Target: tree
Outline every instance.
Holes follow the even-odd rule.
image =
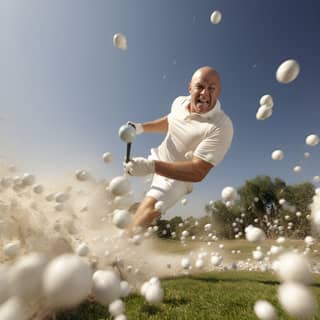
[[[310,223],[307,218],[310,213],[310,205],[315,194],[314,187],[311,183],[304,183],[296,185],[287,186],[285,182],[279,178],[272,179],[268,176],[258,176],[253,179],[246,181],[244,185],[238,188],[239,200],[235,202],[231,208],[228,208],[220,201],[205,206],[206,212],[214,215],[219,223],[221,232],[223,220],[227,223],[233,219],[241,219],[243,227],[251,224],[256,225],[264,230],[268,237],[274,237],[280,234],[287,236],[298,237],[304,237],[311,232]],[[223,232],[227,237],[230,237],[230,228],[225,226]],[[283,198],[286,201],[281,205],[278,201]],[[296,211],[301,211],[301,216],[297,216]],[[236,229],[241,227],[238,222]]]
[[[275,184],[269,176],[257,176],[255,179],[249,180],[245,182],[244,186],[240,187],[238,191],[240,198],[240,205],[245,211],[250,213],[260,219],[262,219],[267,210],[268,214],[272,216],[275,213],[276,205],[278,202],[277,192],[280,185],[281,185],[281,189],[285,184],[281,179],[277,178],[277,184]]]
[[[240,214],[240,210],[238,205],[235,205],[229,208],[221,201],[216,201],[212,207],[208,210],[210,213],[212,217],[214,226],[214,230],[216,231],[218,237],[229,238],[234,238],[234,234],[232,226],[232,224],[237,216]]]
[[[180,239],[182,230],[188,230],[191,235],[196,235],[198,239],[205,239],[204,226],[210,222],[213,226],[212,234],[214,233],[219,237],[232,239],[237,235],[244,235],[245,231],[245,227],[251,224],[259,227],[263,229],[269,238],[274,238],[280,235],[288,237],[301,238],[311,234],[311,227],[308,218],[310,214],[310,206],[312,202],[315,191],[314,185],[308,182],[295,185],[287,185],[284,181],[279,178],[272,178],[268,176],[258,176],[250,180],[247,180],[244,185],[238,188],[239,199],[235,201],[232,206],[226,206],[226,204],[219,200],[215,202],[211,201],[205,206],[206,215],[200,218],[189,217],[184,220],[180,217],[176,216],[170,220],[158,220],[159,229],[157,234],[161,237],[171,237],[171,232],[176,232],[176,238]],[[181,222],[185,222],[183,228],[178,227]],[[280,204],[280,199],[284,199]],[[170,223],[170,228],[166,227]],[[164,234],[163,230],[168,230]]]

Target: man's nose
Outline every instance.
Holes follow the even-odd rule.
[[[209,92],[208,88],[204,88],[201,90],[201,94],[205,95],[209,93]]]

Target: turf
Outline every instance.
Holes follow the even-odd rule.
[[[277,297],[277,290],[279,283],[274,275],[270,273],[239,271],[227,271],[225,272],[215,272],[203,274],[195,276],[188,276],[169,279],[162,279],[161,284],[165,293],[164,301],[158,305],[151,305],[146,302],[144,298],[137,294],[132,294],[124,300],[126,309],[125,313],[128,319],[149,319],[160,320],[187,319],[194,320],[203,319],[207,320],[211,319],[220,320],[244,320],[257,319],[253,310],[254,303],[258,300],[263,299],[268,301],[276,307],[278,315],[278,319],[292,319],[283,311],[278,302]],[[74,310],[64,312],[57,315],[56,320],[100,320],[111,319],[107,308],[95,303],[87,301]],[[315,282],[310,288],[316,297],[317,301],[320,301],[320,277],[316,277]],[[320,320],[320,314],[313,318]]]
[[[274,240],[269,239],[257,244],[242,239],[240,240],[219,240],[215,242],[212,242],[212,246],[208,247],[207,245],[207,241],[186,241],[186,246],[182,246],[180,242],[173,240],[163,240],[154,242],[153,246],[159,253],[184,254],[188,254],[191,250],[195,250],[201,247],[209,249],[220,253],[223,257],[225,261],[244,260],[248,258],[252,258],[252,252],[259,245],[265,254],[270,249],[272,245],[278,246],[282,246],[286,249],[298,249],[301,253],[305,248],[305,244],[303,240],[296,240],[288,239],[285,243],[280,245]],[[311,252],[307,255],[309,259],[316,262],[320,262],[320,244],[318,241],[312,248]],[[240,250],[240,254],[232,254],[232,250]],[[223,244],[225,248],[220,249],[218,244]],[[316,252],[313,251],[315,248]]]

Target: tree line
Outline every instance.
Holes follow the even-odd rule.
[[[242,187],[237,188],[238,198],[230,203],[219,200],[215,202],[211,201],[205,205],[205,215],[199,218],[193,217],[184,218],[176,216],[171,219],[159,219],[156,221],[157,229],[157,235],[162,238],[171,238],[180,239],[184,230],[188,231],[189,235],[199,240],[208,240],[215,236],[226,239],[245,238],[245,228],[250,224],[258,227],[264,230],[268,238],[275,238],[279,236],[284,236],[290,238],[303,238],[312,233],[310,219],[311,212],[310,208],[315,192],[315,188],[313,184],[308,182],[292,185],[288,185],[280,178],[272,178],[268,176],[258,176],[250,180],[247,180]],[[212,224],[212,229],[207,228],[205,233],[205,225]]]

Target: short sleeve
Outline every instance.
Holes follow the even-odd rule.
[[[171,106],[171,112],[181,112],[181,109],[185,103],[189,103],[190,99],[189,96],[180,96],[176,98],[175,99]]]
[[[225,155],[230,148],[233,136],[233,126],[231,120],[227,117],[224,122],[220,125],[211,129],[197,147],[194,152],[193,155],[216,166],[222,161]]]

